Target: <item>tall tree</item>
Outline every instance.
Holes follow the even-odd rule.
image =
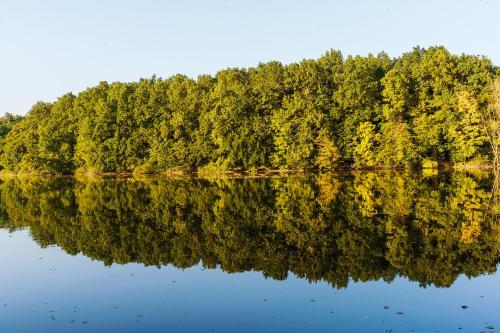
[[[493,156],[493,165],[496,169],[500,169],[500,78],[498,77],[492,82],[491,86],[492,94],[491,103],[484,114],[482,120],[486,130],[491,147]]]

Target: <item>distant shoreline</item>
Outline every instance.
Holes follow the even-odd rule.
[[[297,168],[267,169],[265,168],[253,170],[237,169],[224,169],[196,170],[170,169],[152,172],[143,173],[133,172],[89,172],[67,173],[24,173],[0,172],[0,178],[19,177],[39,177],[43,178],[60,177],[114,177],[118,178],[122,177],[126,178],[134,176],[161,176],[205,178],[224,178],[230,176],[252,178],[262,178],[275,176],[299,174],[317,174],[347,172],[373,172],[396,171],[400,172],[407,171],[413,172],[434,171],[450,172],[464,170],[494,170],[493,165],[487,164],[459,164],[461,165],[442,164],[437,167],[431,168],[423,168],[415,169],[392,166],[358,167],[347,166],[324,170],[316,169]]]

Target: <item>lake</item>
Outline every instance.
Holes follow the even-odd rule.
[[[500,259],[499,199],[492,193],[493,175],[483,171],[444,172],[428,171],[418,173],[386,171],[324,174],[301,174],[276,177],[211,179],[155,177],[103,178],[4,178],[0,183],[0,332],[494,332],[500,330],[500,275],[497,270]]]

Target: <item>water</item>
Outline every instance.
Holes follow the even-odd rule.
[[[491,191],[492,176],[484,172],[428,174],[380,172],[290,176],[281,178],[233,179],[105,178],[101,179],[45,178],[4,179],[0,185],[0,332],[391,332],[496,332],[500,326],[500,274],[496,273],[500,257],[500,246],[497,207]]]

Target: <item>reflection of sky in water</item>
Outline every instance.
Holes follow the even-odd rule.
[[[170,266],[159,269],[135,264],[117,265],[107,268],[100,261],[93,261],[81,255],[71,256],[55,247],[42,249],[30,239],[27,230],[10,234],[2,229],[0,237],[0,332],[146,332],[150,331],[177,332],[387,332],[436,332],[458,331],[460,326],[463,332],[495,331],[495,325],[500,325],[498,313],[500,306],[500,274],[469,279],[461,276],[449,289],[438,289],[433,287],[421,288],[415,283],[402,278],[388,284],[382,281],[363,283],[350,283],[347,289],[337,290],[325,283],[311,283],[291,276],[285,281],[266,279],[258,272],[230,274],[217,270],[204,270],[199,266],[181,270]]]

